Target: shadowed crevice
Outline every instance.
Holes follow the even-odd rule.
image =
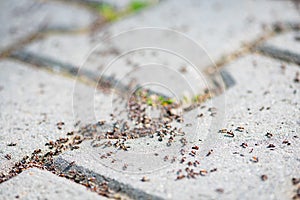
[[[294,63],[298,65],[300,65],[300,55],[296,53],[292,52],[288,50],[286,50],[280,49],[271,45],[263,45],[258,47],[257,46],[256,50],[261,53],[267,56],[268,56],[281,60]]]
[[[94,172],[88,169],[82,167],[75,164],[73,165],[68,162],[60,157],[59,157],[55,160],[54,164],[57,170],[61,171],[62,173],[66,173],[71,170],[75,170],[87,176],[95,177],[97,184],[106,183],[111,190],[128,195],[130,198],[135,199],[145,199],[158,200],[162,200],[163,198],[149,194],[139,189],[134,188],[130,185],[122,183],[116,180]]]

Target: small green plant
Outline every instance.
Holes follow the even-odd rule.
[[[183,98],[182,102],[185,103],[189,103],[189,98],[188,97],[184,95]]]
[[[193,104],[194,103],[198,103],[200,96],[200,94],[197,95],[195,95],[192,99]]]
[[[161,105],[169,105],[175,102],[173,101],[175,100],[168,98],[166,98],[162,96],[159,96],[158,99],[160,101]]]
[[[144,8],[146,8],[149,4],[149,2],[145,1],[137,0],[133,0],[128,6],[128,12],[135,12],[139,11]]]
[[[153,102],[151,98],[147,98],[147,105],[152,106],[153,106]]]
[[[108,4],[100,4],[102,5],[98,5],[97,8],[100,12],[103,17],[107,20],[110,21],[114,21],[118,19],[119,15],[119,14],[115,9],[114,7]]]
[[[151,3],[150,1],[142,0],[133,0],[124,8],[122,10],[118,10],[110,4],[106,3],[97,4],[93,5],[94,9],[98,10],[103,17],[108,21],[113,21],[117,20],[122,17],[139,11],[151,5]]]

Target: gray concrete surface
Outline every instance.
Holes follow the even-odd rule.
[[[110,55],[108,50],[103,53],[99,53],[100,48],[94,48],[95,44],[89,40],[86,36],[54,36],[44,40],[33,43],[24,49],[23,52],[27,52],[50,59],[59,58],[62,63],[69,63],[76,67],[78,67],[82,70],[87,70],[95,74],[96,77],[113,77],[125,86],[132,85],[147,85],[146,87],[168,96],[182,99],[183,96],[192,97],[199,93],[203,93],[203,90],[209,87],[213,87],[206,75],[201,72],[187,60],[171,53],[154,49],[147,49],[137,50],[121,56],[123,52],[118,55]],[[164,85],[168,90],[164,92],[165,88],[157,88],[157,85]],[[124,42],[124,37],[119,40],[117,38],[115,42]],[[133,40],[132,36],[129,36],[126,40]],[[75,54],[73,50],[76,46]],[[114,87],[119,88],[116,84]],[[156,76],[151,75],[156,73]]]
[[[284,33],[276,37],[272,38],[266,42],[257,47],[257,50],[266,55],[279,59],[295,63],[299,65],[300,63],[300,46],[299,31],[294,31],[290,32]]]
[[[64,135],[64,132],[73,129],[73,116],[71,103],[72,101],[72,92],[73,82],[56,75],[30,68],[29,66],[6,60],[8,61],[1,61],[1,70],[0,77],[2,90],[0,91],[1,99],[1,151],[1,171],[9,168],[6,163],[12,164],[20,159],[24,156],[31,153],[35,148],[44,148],[44,144],[49,140],[53,140]],[[56,123],[64,121],[67,126],[63,126],[63,130],[58,130]],[[11,154],[11,159],[9,160],[4,157],[7,154]],[[9,143],[16,143],[16,146],[8,146]],[[59,95],[67,97],[62,100]]]
[[[300,31],[294,31],[290,32],[284,33],[283,34],[276,36],[278,37],[271,38],[264,44],[266,45],[271,45],[276,48],[289,51],[297,54],[300,55]]]
[[[19,175],[0,185],[0,195],[2,200],[17,199],[29,200],[38,199],[79,199],[107,199],[89,191],[84,187],[64,178],[58,177],[50,172],[49,172],[34,168],[32,168],[23,172]]]
[[[235,135],[233,138],[227,137],[215,130],[210,132],[209,130],[211,123],[207,126],[200,124],[198,129],[194,128],[189,134],[198,136],[198,132],[207,132],[204,138],[199,137],[203,142],[188,141],[189,151],[192,145],[199,145],[200,149],[213,149],[212,155],[203,159],[199,158],[201,165],[194,170],[206,169],[208,171],[217,167],[217,172],[210,172],[207,176],[190,179],[176,180],[176,171],[180,169],[184,170],[187,165],[177,162],[181,159],[178,148],[172,149],[177,161],[172,164],[165,164],[163,157],[169,154],[154,146],[150,146],[149,150],[146,141],[129,142],[134,148],[127,153],[117,152],[106,161],[100,158],[103,149],[96,149],[87,143],[83,145],[81,149],[73,152],[67,152],[59,157],[57,162],[58,166],[64,160],[70,162],[75,161],[76,165],[83,167],[101,175],[144,191],[155,196],[170,199],[180,199],[184,198],[191,199],[197,198],[210,199],[238,199],[242,198],[249,199],[253,198],[266,199],[287,199],[293,197],[291,179],[298,175],[299,161],[299,123],[298,119],[299,105],[299,85],[293,81],[295,74],[300,71],[296,65],[286,64],[286,68],[283,72],[278,61],[259,56],[252,55],[240,59],[225,67],[233,75],[237,84],[223,95],[213,100],[213,105],[217,105],[217,115],[222,114],[222,109],[225,109],[225,116],[218,122],[221,127],[233,130]],[[128,161],[131,168],[128,173],[120,168]],[[143,176],[147,176],[150,181],[145,183],[140,181]],[[234,130],[239,126],[243,126],[245,130],[241,132]],[[275,145],[274,151],[267,148],[270,143]],[[258,164],[251,161],[253,156],[258,157]],[[267,174],[268,181],[262,181],[261,176]],[[158,159],[147,154],[159,153]],[[197,112],[193,110],[190,114],[195,119]],[[249,147],[243,148],[239,145],[246,142]],[[269,132],[274,135],[271,139],[265,136]],[[288,140],[292,145],[283,144],[283,140]],[[222,188],[224,193],[217,192],[217,188]],[[212,136],[216,141],[208,143]],[[135,159],[136,154],[141,154],[139,159]],[[157,165],[160,159],[163,167]],[[203,119],[198,120],[207,121],[205,114]],[[221,105],[225,99],[225,108]],[[187,159],[195,160],[192,158],[187,155]],[[115,159],[115,163],[108,162]],[[142,170],[146,166],[148,170]]]
[[[163,1],[160,5],[134,16],[116,23],[98,35],[100,36],[110,34],[117,34],[123,31],[139,27],[157,27],[168,28],[182,32],[192,38],[207,50],[209,56],[215,61],[221,58],[225,51],[227,55],[240,48],[242,44],[252,41],[258,37],[263,31],[264,26],[269,27],[273,22],[298,21],[299,17],[299,13],[290,1],[276,1],[271,4],[267,1],[228,1],[195,1],[185,1],[184,8],[182,3],[178,1]],[[203,58],[200,66],[205,67],[210,62]],[[282,10],[287,10],[290,12],[282,12]],[[133,48],[136,44],[131,43]],[[191,55],[196,52],[190,52]],[[101,36],[98,40],[101,41]]]
[[[270,34],[273,24],[279,22],[284,26],[299,23],[299,12],[291,1],[191,1],[180,2],[173,0],[162,1],[157,5],[114,22],[102,24],[101,13],[96,13],[77,3],[87,0],[61,1],[43,1],[28,0],[0,2],[0,21],[4,24],[0,28],[0,168],[0,178],[21,158],[39,148],[46,152],[45,143],[65,136],[68,131],[77,130],[76,123],[82,126],[102,120],[110,121],[112,112],[120,120],[128,119],[127,113],[121,112],[126,106],[126,98],[119,94],[129,90],[107,92],[106,88],[96,89],[95,84],[103,71],[106,78],[119,86],[151,83],[155,91],[170,95],[197,93],[211,84],[219,89],[218,95],[190,111],[184,112],[184,123],[172,123],[187,134],[177,135],[168,147],[166,135],[161,142],[156,136],[124,141],[129,151],[119,150],[113,146],[105,147],[101,143],[108,140],[86,140],[79,144],[79,149],[65,152],[54,158],[57,173],[63,171],[67,173],[74,169],[93,176],[100,182],[108,182],[108,187],[122,198],[145,199],[288,199],[295,197],[299,183],[292,184],[292,178],[299,178],[300,158],[299,86],[300,78],[299,62],[287,58],[299,58],[299,43],[295,36],[298,32],[288,29]],[[22,198],[27,199],[61,198],[66,199],[97,199],[102,197],[93,193],[82,186],[54,174],[36,169],[29,169],[7,181],[0,184],[0,199]],[[120,36],[117,40],[104,42],[107,37],[138,27],[160,27],[182,32],[195,41],[191,43],[171,31],[138,31]],[[259,44],[256,52],[244,51],[245,56],[238,58],[232,56],[229,64],[223,65],[222,58],[242,50],[244,44],[254,44],[261,35],[267,40]],[[213,66],[213,61],[218,63],[225,82],[214,81],[216,75],[209,76],[207,66]],[[192,178],[184,177],[187,167],[201,173]],[[128,5],[128,1],[115,1],[111,2],[119,10]],[[27,38],[38,31],[48,32],[42,38]],[[76,77],[78,67],[85,70],[85,76]],[[271,53],[266,53],[259,48],[272,45]],[[8,50],[15,45],[17,51],[10,55]],[[91,30],[87,29],[97,17],[97,22]],[[199,68],[198,72],[187,60],[191,61]],[[126,53],[111,63],[106,65],[122,53]],[[156,80],[166,87],[157,87]],[[59,130],[57,122],[65,123]],[[144,46],[160,48],[139,49]],[[203,46],[204,50],[198,47],[195,42]],[[28,40],[24,48],[22,40]],[[222,90],[223,85],[231,86]],[[228,129],[221,134],[220,129]],[[108,129],[113,128],[109,122]]]
[[[2,25],[0,31],[1,40],[0,51],[4,50],[10,46],[18,43],[18,41],[23,40],[30,35],[42,30],[67,30],[65,31],[76,30],[82,28],[86,28],[91,25],[95,17],[93,14],[82,8],[74,6],[59,2],[27,0],[20,1],[16,0],[10,1],[2,1],[0,4],[0,10],[1,8],[0,20]]]
[[[102,42],[103,36],[109,36],[138,27],[157,27],[168,28],[176,30],[186,34],[192,38],[206,49],[211,57],[215,60],[219,59],[226,51],[229,55],[232,51],[236,51],[244,42],[250,42],[264,32],[263,26],[270,27],[271,24],[277,22],[297,22],[299,18],[299,13],[290,1],[277,1],[270,4],[266,1],[262,1],[256,2],[246,1],[240,4],[233,0],[226,3],[218,0],[206,2],[200,2],[186,1],[184,5],[184,9],[182,9],[182,3],[170,0],[164,2],[145,11],[114,23],[101,31],[92,46],[93,47],[97,44]],[[62,49],[60,55],[54,55],[61,59],[66,59],[70,51],[62,50],[65,48],[71,49],[70,40],[76,45],[77,39],[81,44],[88,39],[81,39],[81,37],[67,38],[63,36],[60,37],[54,36],[39,42],[39,45],[35,44],[35,52],[39,52],[38,46],[48,49],[44,54],[52,56],[54,47],[50,44],[57,43],[61,44],[55,49],[59,51]],[[87,54],[86,49],[78,48],[74,53],[77,51]],[[73,58],[72,56],[67,61],[72,62]],[[286,10],[286,12],[282,12],[281,9]],[[160,20],[162,19],[170,19],[168,20]],[[228,20],[224,21],[225,17]],[[171,7],[174,9],[169,9]]]
[[[94,89],[77,82],[75,88],[75,80],[50,73],[46,71],[39,70],[27,65],[7,60],[1,62],[0,84],[1,88],[0,95],[1,120],[0,125],[1,134],[0,147],[0,167],[1,171],[9,170],[9,166],[20,159],[27,154],[31,154],[33,150],[40,148],[45,149],[44,144],[50,140],[55,140],[61,137],[65,137],[66,133],[75,129],[74,125],[80,118],[84,124],[84,119],[90,122],[96,121],[95,116],[99,116],[98,120],[108,118],[113,108],[109,107],[109,102],[112,101],[110,96],[99,92],[95,93]],[[60,131],[57,126],[57,122],[64,122],[65,124]],[[94,95],[96,95],[95,99],[96,108],[94,114]],[[7,154],[11,155],[11,159],[4,158]],[[16,146],[7,146],[11,143],[16,143]]]
[[[165,96],[172,93],[181,98],[184,96],[191,97],[203,92],[206,87],[214,87],[206,76],[201,72],[205,67],[214,66],[214,62],[219,62],[222,56],[238,51],[245,43],[249,43],[264,35],[275,22],[293,22],[299,20],[299,14],[290,2],[279,1],[269,4],[265,1],[255,2],[244,2],[239,4],[234,1],[224,2],[217,1],[201,2],[186,1],[182,10],[182,3],[170,0],[137,14],[116,22],[95,33],[92,38],[87,35],[65,36],[51,36],[33,43],[24,48],[25,51],[69,63],[96,73],[99,77],[102,75],[108,77],[112,76],[125,85],[135,80],[135,82],[142,85],[150,82],[165,85],[169,83],[168,88],[172,90],[164,92]],[[166,30],[161,32],[152,30],[137,31],[117,37],[105,43],[105,39],[132,29],[131,28],[154,27],[169,28],[187,35],[179,37],[176,32]],[[163,71],[159,66],[160,71],[138,67],[147,65],[155,63],[169,68]],[[149,75],[149,70],[154,74],[163,74],[165,78]],[[154,47],[163,49],[139,49],[142,47]],[[162,90],[162,88],[152,86],[152,90]],[[281,9],[290,11],[281,13]],[[193,41],[188,41],[186,37],[190,37]],[[258,18],[255,13],[261,13]],[[195,70],[191,64],[196,65]],[[172,54],[176,53],[184,57]],[[165,52],[164,49],[172,52]],[[161,20],[167,18],[171,20]],[[180,72],[185,69],[185,73]],[[156,38],[165,38],[160,40]]]

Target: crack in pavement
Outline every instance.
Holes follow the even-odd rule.
[[[35,40],[41,37],[40,33],[38,32],[36,32],[20,40],[16,43],[11,45],[5,49],[1,51],[0,52],[0,59],[3,59],[10,56],[10,54],[23,46],[30,43]]]
[[[47,57],[41,56],[25,51],[16,51],[11,54],[10,57],[17,60],[27,63],[39,68],[43,68],[52,71],[62,73],[66,73],[66,74],[76,78],[84,78],[94,85],[97,85],[102,87],[102,89],[107,89],[111,87],[111,85],[117,85],[117,91],[128,91],[128,87],[121,84],[116,84],[118,81],[113,77],[112,76],[108,77],[103,77],[103,75],[100,81],[99,77],[94,73],[88,70],[82,69],[73,65],[66,63],[61,62]]]
[[[213,74],[227,64],[250,53],[254,53],[257,52],[259,45],[271,38],[287,32],[294,31],[299,31],[300,29],[300,23],[296,22],[293,22],[287,21],[285,22],[279,22],[273,23],[270,30],[264,33],[256,39],[250,42],[243,45],[240,50],[238,50],[228,55],[226,55],[215,63],[215,66],[208,66],[204,71],[208,74]],[[282,52],[276,52],[277,53],[275,54],[280,53]]]
[[[263,45],[256,48],[258,52],[259,52],[267,56],[268,56],[281,60],[294,63],[298,65],[300,65],[300,54],[294,53],[288,50],[284,50],[271,45]]]
[[[27,63],[40,68],[44,68],[51,71],[62,73],[66,73],[66,74],[76,78],[80,81],[85,80],[84,83],[89,82],[90,85],[97,86],[97,89],[101,89],[105,91],[109,90],[113,88],[114,92],[123,97],[126,96],[132,92],[132,88],[119,82],[117,79],[112,76],[101,76],[101,79],[99,79],[99,75],[89,70],[84,69],[80,69],[80,68],[71,64],[65,63],[46,57],[34,54],[27,51],[21,50],[20,51],[16,51],[11,54],[10,57],[17,60]],[[233,79],[229,73],[222,70],[222,73],[218,73],[210,74],[209,77],[212,81],[213,85],[211,91],[210,89],[211,96],[219,95],[219,94],[223,93],[223,88],[221,82],[223,81],[227,87],[232,87],[235,83]],[[171,98],[157,91],[153,91],[149,89],[148,92],[150,95],[153,94],[160,96],[164,98]],[[136,84],[135,88],[139,88],[141,86]]]
[[[62,171],[64,174],[73,170],[79,172],[88,176],[95,177],[95,178],[99,183],[103,182],[107,182],[108,187],[122,194],[126,194],[129,198],[136,199],[144,199],[161,200],[162,198],[149,194],[139,189],[134,188],[130,185],[122,183],[116,180],[104,176],[94,172],[88,169],[86,169],[80,166],[77,166],[75,162],[75,164],[70,166],[70,163],[63,159],[59,157],[59,158],[55,160],[54,164],[57,169]]]

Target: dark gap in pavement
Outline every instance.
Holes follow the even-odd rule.
[[[111,85],[116,85],[119,87],[114,89],[116,89],[122,93],[128,91],[128,87],[124,85],[120,84],[115,84],[119,82],[113,77],[112,76],[108,77],[104,77],[103,75],[101,81],[96,74],[88,70],[80,69],[80,68],[70,64],[57,61],[53,59],[42,56],[36,55],[36,54],[25,51],[17,51],[13,53],[12,53],[10,57],[17,60],[36,66],[36,67],[45,68],[49,70],[54,71],[64,72],[74,77],[81,77],[85,78],[94,83],[99,83],[101,87],[102,86],[108,87]]]
[[[13,52],[10,56],[12,58],[18,60],[22,62],[30,64],[34,66],[47,69],[51,71],[58,72],[66,73],[71,76],[77,78],[75,77],[83,78],[91,82],[96,85],[99,85],[98,89],[113,89],[121,96],[125,97],[133,92],[131,88],[121,83],[115,78],[112,76],[101,76],[100,81],[98,74],[89,70],[83,69],[68,63],[64,63],[53,59],[48,57],[42,56],[23,50]],[[216,72],[209,76],[213,81],[213,86],[212,90],[213,96],[222,94],[223,90],[220,81],[223,81],[226,87],[230,87],[234,85],[234,81],[229,72]],[[165,95],[157,91],[153,91],[148,88],[148,93],[157,95],[167,99],[171,97]],[[136,89],[140,87],[140,84],[135,86]],[[215,78],[219,76],[222,80]]]
[[[271,45],[263,45],[258,47],[257,46],[256,50],[261,53],[268,56],[281,60],[294,63],[298,65],[300,65],[300,55],[296,53],[290,52],[292,51],[280,49]]]
[[[152,195],[149,194],[139,189],[134,188],[130,185],[122,183],[114,179],[112,179],[96,173],[88,169],[86,169],[80,166],[75,165],[77,164],[71,165],[65,160],[59,157],[54,161],[54,163],[55,167],[59,170],[65,173],[71,170],[75,170],[88,176],[95,177],[98,183],[105,182],[108,184],[108,187],[117,192],[127,194],[130,198],[135,199],[144,199],[161,200],[162,198]]]

